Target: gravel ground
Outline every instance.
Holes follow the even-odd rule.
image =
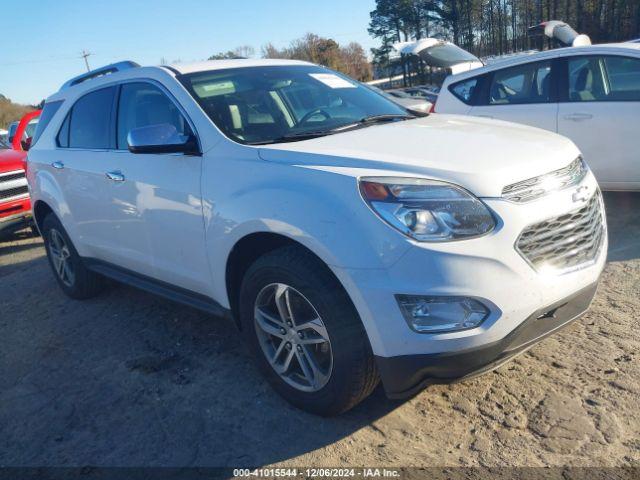
[[[0,466],[236,466],[282,464],[300,466],[563,466],[640,466],[640,337],[638,319],[640,308],[640,194],[610,194],[606,196],[610,230],[609,261],[591,311],[579,321],[494,372],[456,385],[431,387],[407,402],[388,401],[380,389],[356,409],[338,418],[322,419],[295,410],[273,393],[254,368],[232,324],[124,286],[115,286],[96,299],[80,303],[65,298],[54,282],[40,239],[20,235],[0,244]]]

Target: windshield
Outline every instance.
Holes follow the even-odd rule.
[[[407,111],[384,97],[359,83],[330,70],[312,65],[249,67],[201,72],[180,76],[181,81],[220,130],[232,140],[247,144],[276,143],[286,138],[304,139],[307,133],[336,133],[342,127],[357,124],[367,117],[385,116],[407,118]],[[369,123],[360,123],[363,127]]]
[[[1,138],[0,141],[0,149],[8,149],[9,147]]]

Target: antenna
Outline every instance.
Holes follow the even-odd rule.
[[[81,55],[82,58],[84,59],[87,70],[87,72],[90,72],[90,67],[87,59],[92,53],[85,51],[87,50],[82,50]]]

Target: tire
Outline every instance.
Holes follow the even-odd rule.
[[[58,218],[52,212],[44,220],[42,224],[42,233],[48,260],[58,284],[66,295],[74,299],[81,300],[91,298],[99,294],[103,288],[103,277],[87,269],[65,230]],[[59,268],[59,254],[62,251],[66,257],[64,268]]]
[[[324,416],[337,415],[350,409],[367,397],[377,386],[379,379],[370,345],[365,330],[356,310],[346,292],[324,263],[300,247],[291,246],[275,250],[259,258],[249,269],[243,279],[239,299],[239,313],[242,333],[259,368],[272,386],[286,401],[307,412]],[[278,323],[270,320],[282,320],[276,298],[286,298],[287,312],[295,311],[293,325],[301,339],[297,340],[293,329],[285,325],[278,330],[283,338],[266,333],[261,325],[268,324],[268,332]],[[286,372],[281,375],[267,358],[267,354],[278,359],[277,368],[283,370],[288,352],[297,349]],[[282,350],[280,343],[288,339],[292,348]],[[307,346],[303,342],[324,342]],[[313,328],[303,329],[311,323]],[[314,375],[304,376],[312,370]],[[309,369],[312,363],[318,368]],[[306,361],[313,356],[314,362]],[[320,320],[309,320],[318,316]],[[278,356],[279,348],[283,352]]]

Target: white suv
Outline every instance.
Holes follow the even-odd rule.
[[[447,382],[494,368],[582,314],[590,305],[604,261],[607,243],[604,210],[596,182],[573,143],[561,136],[528,127],[465,117],[438,115],[416,118],[375,92],[335,72],[304,62],[272,60],[226,60],[189,65],[141,67],[125,62],[73,79],[47,100],[33,147],[29,152],[28,175],[36,220],[45,240],[48,257],[60,287],[72,298],[88,298],[100,292],[103,277],[110,277],[210,312],[234,317],[268,382],[286,399],[306,411],[333,415],[352,407],[369,394],[381,379],[390,397],[409,396],[430,383]]]

